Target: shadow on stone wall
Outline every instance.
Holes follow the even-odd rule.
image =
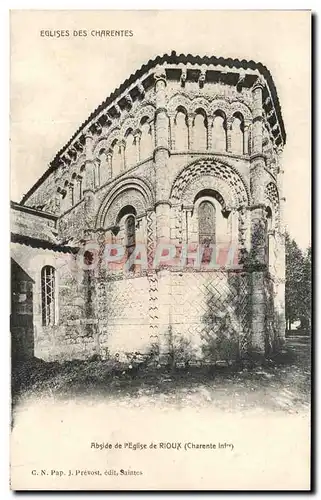
[[[202,319],[204,324],[204,328],[202,334],[202,352],[205,359],[214,364],[221,361],[231,364],[239,362],[247,353],[249,349],[250,335],[250,284],[248,274],[237,272],[230,272],[225,274],[226,280],[220,287],[216,286],[208,289],[207,304],[207,309]]]
[[[173,368],[180,367],[188,368],[197,358],[197,350],[195,346],[191,341],[191,340],[179,334],[174,334],[171,324],[168,329],[168,360],[167,364],[169,368]]]
[[[11,259],[11,313],[10,320],[11,342],[11,358],[13,367],[20,361],[34,357],[34,336],[33,313],[33,287],[34,281],[21,267],[14,259]]]

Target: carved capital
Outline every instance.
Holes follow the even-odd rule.
[[[88,129],[84,131],[84,136],[86,141],[89,140],[93,140],[93,134],[91,130],[89,129]]]
[[[154,72],[154,76],[156,84],[159,82],[163,81],[166,84],[167,79],[165,69],[161,66],[157,66]]]
[[[187,69],[185,68],[183,68],[181,73],[180,82],[182,87],[185,87],[185,85],[187,78]]]
[[[80,140],[80,138],[74,145],[76,149],[77,150],[81,152],[83,151],[84,147]]]
[[[191,127],[194,123],[195,117],[196,117],[196,113],[194,112],[190,112],[188,115],[188,123]]]
[[[167,108],[165,107],[160,107],[156,109],[155,112],[155,119],[160,113],[164,113],[167,114]]]
[[[97,120],[92,126],[95,132],[99,134],[100,134],[102,130],[102,126],[101,125]]]
[[[141,130],[136,129],[133,134],[134,136],[135,144],[139,144],[141,139],[142,134]]]
[[[266,114],[267,119],[269,119],[273,116],[275,112],[273,108],[271,111],[267,113],[267,116]]]
[[[237,87],[241,87],[243,85],[246,75],[245,70],[241,68],[239,72],[239,76],[237,84]]]
[[[105,124],[111,123],[112,119],[109,113],[107,112],[108,111],[104,112],[102,116],[105,118]]]
[[[233,117],[228,117],[226,121],[226,124],[227,130],[232,130],[233,123],[234,119]]]
[[[166,199],[161,199],[163,200],[158,200],[155,204],[155,210],[157,206],[164,205],[169,205],[167,206],[171,207],[171,203],[170,200]]]
[[[131,94],[127,94],[125,97],[126,103],[128,107],[132,107],[133,103],[132,98],[130,95]]]
[[[259,75],[257,79],[253,85],[252,90],[255,90],[259,88],[262,89],[264,88],[266,83],[264,77],[263,79],[262,75]]]
[[[113,106],[116,112],[117,116],[120,116],[121,115],[121,111],[120,106],[116,103],[115,102],[114,106]]]
[[[70,147],[68,151],[68,153],[71,158],[75,158],[76,157],[78,152],[77,151],[74,145],[70,146]]]
[[[142,99],[143,97],[144,99],[145,94],[145,90],[142,84],[143,83],[139,83],[137,86],[137,89]]]
[[[100,246],[104,245],[106,241],[106,229],[100,228],[98,230],[97,228],[96,235],[97,241]]]
[[[200,73],[198,81],[200,88],[203,88],[204,84],[206,80],[206,69],[204,68],[202,68]]]

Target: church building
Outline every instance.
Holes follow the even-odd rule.
[[[23,197],[20,203],[11,202],[11,325],[12,351],[15,359],[35,357],[48,361],[92,358],[124,360],[155,358],[157,362],[181,364],[233,362],[248,356],[268,357],[279,350],[285,338],[284,296],[285,290],[284,197],[282,191],[282,153],[286,137],[277,91],[269,70],[262,64],[251,61],[177,54],[173,52],[148,61],[101,103],[55,156],[40,178]]]

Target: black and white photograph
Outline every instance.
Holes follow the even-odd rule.
[[[312,317],[311,292],[311,11],[11,11],[10,139],[11,171],[10,231],[11,235],[11,489],[17,490],[302,491],[310,490],[310,410]]]

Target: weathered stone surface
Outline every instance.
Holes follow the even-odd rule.
[[[22,282],[31,282],[28,302],[33,312],[25,326],[33,354],[44,359],[84,359],[91,356],[130,360],[133,355],[158,357],[159,361],[181,364],[214,363],[235,360],[251,352],[267,355],[281,344],[284,337],[284,259],[283,202],[281,198],[280,135],[272,132],[269,119],[282,121],[278,103],[266,98],[270,91],[268,83],[249,67],[241,86],[232,83],[220,69],[194,65],[193,71],[170,62],[165,62],[131,85],[131,95],[124,87],[119,96],[81,129],[66,151],[61,152],[47,177],[25,197],[22,205],[13,206],[12,232],[28,239],[13,244],[12,259],[23,271],[15,274],[16,304],[24,299]],[[184,265],[152,265],[159,243],[180,246],[177,255],[181,255],[183,245],[198,245],[205,236],[216,243],[217,257],[215,268],[193,267],[194,258],[190,253]],[[134,243],[146,251],[147,270],[137,264],[124,268],[125,260],[112,268],[106,264],[106,249],[111,244],[118,244],[127,252],[134,247],[128,235],[130,217],[134,217]],[[43,319],[44,299],[42,270],[46,265],[55,269],[54,314],[47,325]],[[23,306],[14,306],[13,327],[17,338],[24,334]],[[212,204],[216,219],[201,225],[200,205],[206,202]],[[212,227],[208,233],[200,227]],[[230,71],[239,74],[237,66]]]

